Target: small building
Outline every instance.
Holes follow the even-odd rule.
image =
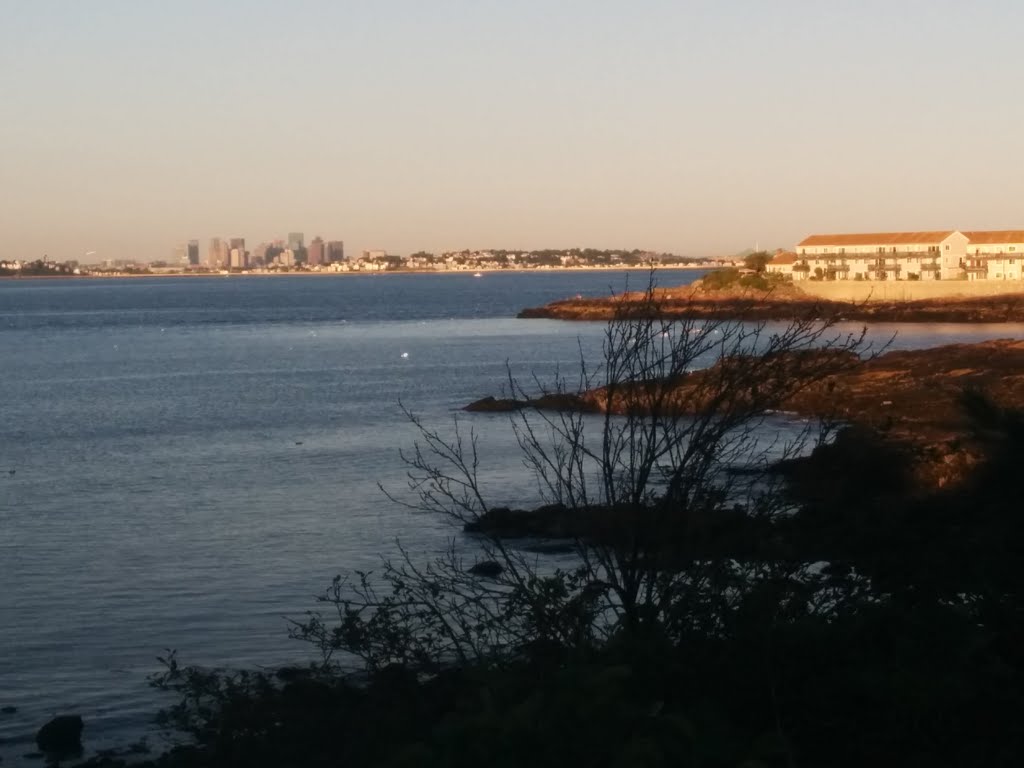
[[[772,258],[765,264],[765,271],[770,275],[779,275],[793,279],[802,279],[793,274],[793,268],[797,261],[797,256],[794,252],[781,250],[776,252]]]

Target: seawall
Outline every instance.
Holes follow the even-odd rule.
[[[805,280],[795,284],[798,288],[809,295],[833,301],[909,301],[933,299],[948,297],[983,297],[1007,294],[1024,294],[1024,281],[986,280],[973,281],[957,280],[916,281],[814,281]]]

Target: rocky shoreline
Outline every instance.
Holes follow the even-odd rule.
[[[968,344],[956,344],[927,349],[891,351],[863,361],[837,367],[837,372],[801,389],[780,404],[782,409],[799,417],[822,419],[845,425],[831,445],[819,447],[809,458],[790,461],[776,468],[803,487],[803,494],[818,495],[815,478],[828,477],[830,483],[870,457],[881,462],[880,473],[899,464],[905,476],[901,493],[925,494],[960,483],[985,457],[987,448],[977,425],[978,408],[1012,410],[1024,402],[1024,340],[1004,339]],[[476,525],[472,532],[497,534],[504,538],[527,536],[558,538],[578,534],[578,522],[561,509],[545,508],[536,511],[499,509]],[[500,412],[529,408],[623,413],[622,399],[610,398],[601,388],[577,394],[565,394],[529,400],[483,398],[464,407],[473,412]],[[696,372],[672,384],[679,401],[699,408],[699,399],[687,395],[699,391],[706,377],[713,375],[714,368]]]
[[[980,297],[954,297],[908,301],[893,300],[857,302],[832,301],[811,296],[792,286],[786,285],[772,290],[707,291],[691,286],[655,290],[654,296],[639,292],[601,298],[578,298],[556,301],[541,307],[523,309],[517,317],[585,321],[605,321],[628,318],[771,320],[815,319],[863,322],[962,323],[1009,323],[1024,322],[1024,293],[1010,293]]]

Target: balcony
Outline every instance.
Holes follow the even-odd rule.
[[[936,271],[941,269],[941,265],[936,262],[931,263],[922,263],[919,268],[923,271]]]

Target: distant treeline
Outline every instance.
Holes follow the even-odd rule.
[[[656,263],[702,262],[706,260],[638,249],[629,250],[584,248],[571,248],[569,249],[546,249],[534,250],[512,249],[486,249],[446,252],[439,255],[424,251],[413,253],[407,258],[425,261],[439,261],[453,258],[457,261],[485,261],[502,264],[553,265],[563,265],[566,261],[598,265],[638,265]]]
[[[59,264],[52,262],[46,262],[42,260],[36,260],[36,261],[25,263],[19,268],[14,268],[5,264],[0,264],[0,276],[40,276],[63,275],[70,275],[74,274],[74,268],[66,264]]]

